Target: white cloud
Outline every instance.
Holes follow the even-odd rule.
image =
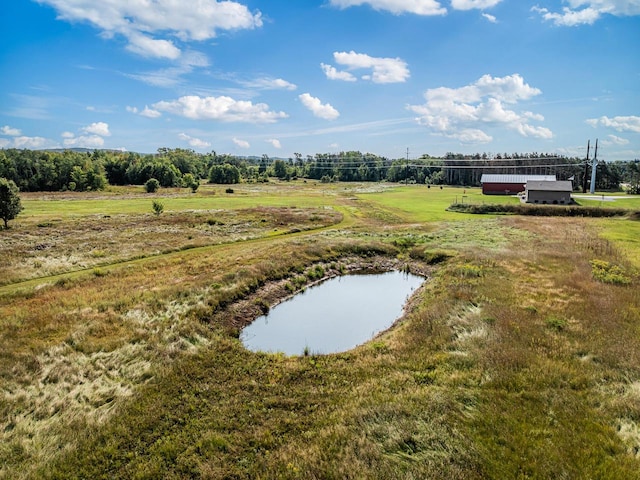
[[[24,148],[35,149],[44,147],[48,142],[46,138],[40,137],[16,136],[18,137],[14,137],[13,142],[15,148]]]
[[[64,146],[68,147],[91,148],[98,148],[104,146],[104,138],[98,135],[81,135],[83,136],[66,138],[63,142]]]
[[[275,148],[277,149],[281,149],[282,148],[281,143],[278,139],[269,139],[265,141],[270,144]]]
[[[104,122],[96,122],[81,129],[82,132],[95,135],[104,136],[110,136],[111,134],[109,130],[109,125]]]
[[[497,18],[494,16],[486,13],[482,13],[482,17],[483,17],[492,23],[497,23]]]
[[[630,143],[627,139],[619,137],[615,135],[607,135],[607,140],[603,140],[602,144],[605,145],[626,145]]]
[[[563,13],[554,13],[545,8],[540,8],[536,6],[531,8],[531,10],[541,14],[544,20],[551,21],[556,25],[561,26],[573,26],[585,24],[591,25],[600,18],[601,12],[591,8],[586,8],[577,12],[566,7],[563,8]]]
[[[151,109],[147,106],[145,106],[145,107],[140,113],[140,115],[149,118],[157,118],[161,116],[161,112],[157,111],[158,110]]]
[[[631,16],[640,15],[640,1],[636,0],[567,0],[570,6],[562,8],[562,13],[553,12],[546,8],[535,6],[530,9],[540,14],[544,20],[550,21],[559,26],[574,26],[586,24],[590,25],[594,23],[604,15],[625,16]]]
[[[261,12],[251,13],[247,7],[235,1],[201,0],[187,4],[173,0],[112,0],[106,1],[84,0],[36,0],[40,3],[52,6],[58,13],[58,19],[73,22],[86,22],[101,30],[106,38],[121,34],[129,41],[127,49],[143,56],[175,59],[181,54],[180,49],[174,45],[174,39],[182,42],[207,40],[216,37],[218,30],[251,29],[262,26]],[[172,39],[154,38],[161,35],[172,37]]]
[[[447,10],[441,6],[439,2],[434,0],[330,0],[331,5],[344,9],[352,6],[369,5],[376,10],[385,10],[397,15],[404,13],[411,13],[421,15],[442,15],[446,14]]]
[[[247,141],[239,139],[235,137],[232,140],[234,144],[241,148],[246,149],[250,148],[250,143]]]
[[[640,116],[618,116],[611,118],[604,116],[596,119],[589,119],[585,122],[593,127],[602,126],[615,129],[620,132],[631,132],[640,133]]]
[[[280,78],[275,79],[271,78],[261,78],[251,81],[239,82],[243,85],[250,88],[255,88],[269,90],[274,90],[283,89],[291,91],[297,89],[297,85]]]
[[[451,0],[451,6],[455,9],[460,10],[483,9],[492,8],[498,4],[503,0]]]
[[[371,69],[373,74],[363,76],[362,79],[371,80],[375,83],[395,83],[404,82],[409,78],[410,74],[406,62],[398,58],[373,57],[368,55],[352,51],[348,52],[334,52],[334,58],[337,63],[346,66],[349,70],[362,69]],[[320,64],[328,78],[341,80],[354,81],[355,77],[348,72],[340,72],[330,65]]]
[[[159,39],[154,39],[142,34],[134,33],[129,35],[129,44],[126,48],[130,51],[139,55],[160,58],[165,58],[174,60],[181,56],[181,50],[175,46],[172,41]]]
[[[146,105],[142,111],[141,111],[136,107],[127,106],[126,109],[128,112],[149,118],[157,118],[161,116],[162,115],[159,111],[151,109],[147,106]]]
[[[521,136],[546,139],[554,137],[548,128],[530,125],[530,120],[540,121],[544,119],[541,115],[526,111],[518,113],[505,105],[513,105],[522,100],[527,100],[541,93],[539,89],[529,86],[520,75],[515,74],[504,77],[493,77],[485,75],[472,84],[455,89],[444,87],[427,90],[424,95],[427,103],[420,105],[408,105],[408,109],[418,114],[417,122],[426,126],[435,133],[454,138],[466,143],[486,143],[492,140],[491,136],[485,132],[482,128],[495,127],[505,128],[517,131]]]
[[[194,51],[188,51],[183,53],[179,58],[175,60],[174,65],[170,67],[141,73],[125,74],[126,76],[153,86],[164,87],[172,87],[182,82],[182,77],[192,72],[197,67],[205,67],[209,66],[209,60],[204,54]]]
[[[0,148],[7,148],[11,145],[11,141],[7,139],[1,138],[0,139]]]
[[[333,66],[321,63],[321,67],[325,74],[328,79],[333,80],[339,80],[353,82],[357,81],[356,77],[350,73],[345,71],[339,71]]]
[[[103,137],[111,135],[108,124],[104,122],[96,122],[79,129],[83,134],[77,137],[74,133],[66,131],[61,134],[63,141],[63,146],[68,147],[97,148],[104,146],[104,139]]]
[[[191,95],[192,96],[184,96],[172,101],[161,101],[151,105],[157,111],[170,113],[196,120],[217,120],[229,122],[268,123],[274,123],[279,119],[288,117],[287,113],[268,110],[269,106],[263,103],[254,104],[249,101],[238,101],[226,96],[214,97],[203,97]]]
[[[2,135],[11,136],[20,136],[22,132],[19,129],[11,127],[6,125],[1,128],[0,131]]]
[[[311,96],[308,92],[303,94],[299,95],[299,98],[305,107],[311,111],[314,115],[314,116],[328,120],[333,120],[339,117],[340,113],[330,104],[323,104],[318,98]]]
[[[182,140],[187,141],[189,145],[195,148],[204,148],[209,147],[212,145],[210,143],[194,137],[192,137],[184,133],[181,133],[177,136]]]

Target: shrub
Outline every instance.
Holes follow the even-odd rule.
[[[605,283],[623,285],[627,285],[631,283],[631,278],[626,273],[624,269],[618,265],[612,264],[606,261],[594,259],[590,261],[592,268],[592,274],[595,279],[601,282]]]
[[[568,322],[564,319],[555,317],[549,317],[545,320],[546,326],[558,332],[563,331],[566,327]]]
[[[157,179],[153,178],[151,178],[145,182],[144,186],[147,193],[155,193],[158,189],[160,185],[160,183]]]
[[[156,215],[160,215],[164,211],[164,207],[163,203],[157,200],[154,200],[152,204],[152,206],[153,210]]]

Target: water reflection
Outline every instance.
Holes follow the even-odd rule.
[[[310,353],[333,353],[347,351],[365,342],[389,327],[401,316],[403,307],[407,299],[424,281],[424,277],[395,271],[378,274],[348,275],[334,278],[310,288],[273,308],[267,315],[258,318],[242,331],[240,338],[245,346],[252,351],[282,352],[288,355],[299,355],[306,351]]]

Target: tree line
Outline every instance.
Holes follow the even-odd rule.
[[[293,158],[241,157],[213,152],[201,154],[189,149],[161,148],[154,154],[100,150],[88,151],[47,151],[20,149],[0,149],[0,177],[14,182],[21,191],[82,191],[103,189],[108,185],[142,185],[154,178],[161,187],[194,187],[194,183],[204,179],[217,184],[232,184],[242,182],[265,182],[272,176],[284,181],[301,178],[323,182],[346,181],[375,182],[382,181],[439,185],[479,186],[482,174],[542,174],[555,175],[560,180],[573,179],[575,186],[582,186],[585,178],[590,179],[592,167],[584,165],[586,160],[538,153],[489,155],[483,154],[464,155],[450,152],[441,158],[424,155],[417,159],[399,158],[391,159],[373,154],[350,151],[333,154],[322,153],[304,156],[296,152]],[[630,190],[640,194],[640,161],[633,162],[600,162],[597,167],[596,190],[618,189],[622,183],[630,184]]]

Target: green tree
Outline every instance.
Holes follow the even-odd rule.
[[[274,176],[275,176],[280,179],[284,179],[287,175],[287,169],[286,165],[284,161],[280,159],[277,159],[273,164],[273,168]]]
[[[158,189],[160,185],[160,183],[157,179],[153,178],[151,178],[145,182],[145,189],[147,193],[155,193]]]
[[[219,184],[235,184],[240,182],[240,172],[238,168],[234,165],[226,163],[223,165],[213,165],[210,170],[209,175],[209,182]]]
[[[4,178],[0,178],[0,218],[2,218],[4,222],[4,229],[8,228],[8,221],[14,219],[23,209],[18,194],[19,190],[14,181]]]
[[[192,192],[194,193],[198,190],[199,186],[199,181],[195,178],[193,174],[189,173],[185,173],[182,179],[182,181],[184,186],[191,189]]]

